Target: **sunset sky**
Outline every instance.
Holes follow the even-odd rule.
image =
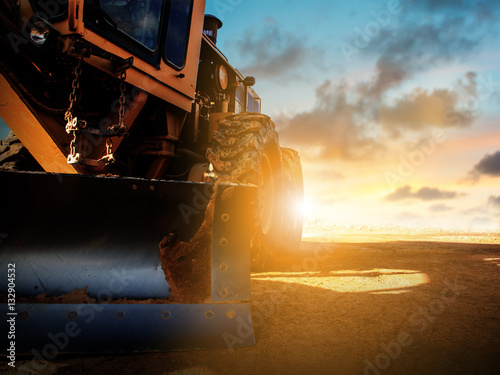
[[[430,228],[496,231],[500,229],[500,31],[500,8],[494,1],[472,0],[335,1],[329,0],[207,0],[207,12],[219,17],[225,23],[218,36],[218,45],[233,65],[245,75],[256,76],[256,89],[262,100],[262,111],[273,118],[279,130],[281,145],[298,149],[302,157],[305,182],[305,213],[309,222],[317,220],[334,225],[404,226]],[[5,136],[5,128],[0,125],[0,135]]]
[[[309,220],[321,219],[326,223],[337,225],[404,226],[426,228],[496,231],[500,226],[500,9],[492,1],[342,1],[320,0],[316,1],[208,0],[206,11],[223,19],[224,25],[219,32],[219,46],[233,65],[243,73],[257,77],[256,90],[262,98],[263,112],[271,116],[279,128],[281,144],[300,150],[305,176],[306,214]]]

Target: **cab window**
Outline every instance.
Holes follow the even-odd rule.
[[[182,69],[185,65],[189,35],[192,6],[192,0],[171,0],[168,12],[167,32],[166,34],[164,58],[169,64],[178,69]]]
[[[101,0],[100,3],[102,9],[114,24],[116,28],[144,46],[151,51],[155,51],[158,47],[158,39],[162,6],[162,0]]]

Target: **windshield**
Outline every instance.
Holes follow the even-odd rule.
[[[179,69],[183,67],[186,59],[187,47],[189,35],[192,1],[190,0],[172,0],[170,6],[168,18],[168,26],[165,44],[165,58],[170,64]]]
[[[101,0],[100,3],[102,9],[114,24],[116,28],[126,34],[152,51],[156,50],[158,46],[158,39],[162,1],[160,0]]]

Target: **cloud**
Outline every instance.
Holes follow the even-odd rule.
[[[429,211],[434,213],[443,212],[449,211],[454,209],[452,207],[441,204],[436,204],[429,207]]]
[[[396,139],[409,130],[413,132],[422,131],[432,127],[446,127],[469,126],[479,115],[468,106],[472,99],[477,99],[477,75],[472,72],[467,72],[463,80],[457,82],[453,88],[415,89],[390,102],[387,98],[389,92],[399,88],[418,73],[472,56],[476,53],[491,33],[491,28],[494,22],[485,22],[478,25],[476,19],[471,20],[470,14],[476,12],[477,8],[497,10],[485,1],[479,1],[474,6],[460,2],[445,1],[441,6],[430,0],[420,4],[416,2],[403,2],[403,11],[392,19],[398,24],[391,24],[381,30],[379,34],[367,42],[367,46],[359,51],[358,57],[365,53],[377,57],[374,75],[371,80],[357,86],[349,96],[356,95],[360,98],[354,107],[363,112],[368,120],[383,128],[385,134]]]
[[[488,199],[488,205],[496,208],[500,208],[500,196],[495,196],[491,195]]]
[[[400,27],[383,30],[377,38],[372,41],[366,49],[367,53],[379,56],[377,62],[378,78],[374,87],[383,91],[405,79],[411,78],[417,73],[424,71],[432,67],[441,66],[452,61],[456,61],[473,54],[481,44],[484,34],[479,32],[473,33],[469,32],[467,28],[473,26],[478,29],[477,25],[470,24],[465,16],[446,16],[441,14],[442,19],[438,20],[428,16],[420,23],[416,15],[402,22]]]
[[[364,81],[349,84],[342,80],[335,82],[327,79],[316,87],[314,108],[292,115],[274,116],[279,129],[281,140],[300,150],[306,160],[328,160],[359,161],[365,159],[375,160],[383,156],[393,141],[411,133],[424,133],[433,128],[446,128],[470,125],[478,117],[464,106],[477,93],[476,74],[468,71],[462,81],[456,82],[454,87],[426,89],[416,88],[391,100],[390,95],[393,90],[402,88],[404,84],[416,74],[438,65],[442,65],[472,55],[482,43],[485,34],[480,27],[471,28],[470,20],[466,17],[467,11],[458,7],[456,12],[446,11],[429,3],[420,6],[412,3],[403,4],[403,11],[392,19],[399,23],[383,29],[356,56],[366,53],[377,57],[372,77]],[[307,35],[286,30],[276,19],[268,18],[265,22],[243,33],[244,37],[231,42],[231,47],[245,56],[248,62],[241,70],[265,79],[284,82],[283,78],[293,73],[294,77],[305,76],[312,61],[321,61],[325,53],[307,43]],[[420,134],[410,134],[416,137]]]
[[[280,127],[280,138],[289,143],[300,146],[305,152],[305,157],[316,160],[320,159],[325,160],[337,159],[346,160],[358,160],[375,154],[381,149],[381,145],[366,132],[366,120],[362,118],[364,104],[358,100],[351,101],[348,97],[351,91],[345,82],[334,84],[327,80],[320,86],[316,88],[316,103],[312,110],[300,113],[290,118],[284,117],[276,120]]]
[[[496,177],[500,177],[500,151],[498,151],[493,154],[488,154],[483,157],[478,164],[476,164],[472,170],[468,174],[465,180],[474,183],[478,181],[483,175],[487,176]]]
[[[421,130],[430,126],[437,127],[445,127],[458,124],[463,126],[470,125],[474,117],[470,112],[456,109],[459,98],[456,92],[444,89],[437,89],[430,92],[421,89],[417,89],[398,100],[392,105],[382,105],[380,112],[380,121],[383,127],[397,135],[404,130]],[[463,121],[455,122],[451,116],[459,116]]]
[[[490,0],[443,0],[437,1],[433,0],[403,1],[402,7],[403,11],[397,17],[398,23],[397,27],[385,30],[386,35],[380,35],[377,41],[380,46],[384,46],[388,54],[400,52],[402,47],[409,46],[405,48],[416,55],[407,56],[409,60],[422,55],[434,56],[438,60],[444,61],[475,52],[472,49],[482,43],[484,36],[488,34],[498,21],[500,13],[495,3]],[[416,65],[414,59],[412,64]]]
[[[331,181],[337,181],[346,179],[348,175],[346,173],[338,171],[334,168],[328,163],[317,168],[318,163],[302,163],[303,167],[304,174],[306,174],[308,178],[311,178],[315,180],[319,180],[323,179]]]
[[[370,80],[351,85],[343,81],[336,83],[327,80],[316,88],[315,104],[313,109],[299,113],[291,117],[282,116],[276,118],[282,140],[299,148],[308,159],[341,160],[359,160],[365,158],[376,159],[394,139],[400,138],[405,131],[424,132],[432,128],[440,128],[462,126],[470,124],[473,116],[460,109],[460,95],[452,90],[441,89],[428,92],[422,89],[418,89],[389,105],[379,82],[380,73]],[[474,76],[467,73],[468,90],[474,81]],[[468,121],[454,121],[456,115]],[[386,84],[385,90],[395,83]],[[446,121],[451,114],[451,121]]]
[[[377,57],[377,77],[372,87],[372,93],[382,93],[393,87],[398,87],[401,83],[419,73],[431,68],[444,66],[453,62],[460,62],[465,58],[473,56],[496,34],[495,28],[498,23],[498,7],[485,0],[466,2],[450,0],[446,1],[427,0],[418,2],[412,1],[403,2],[401,13],[393,17],[393,22],[372,38],[364,49],[360,50],[359,56],[364,53]]]
[[[399,201],[407,199],[416,199],[424,201],[454,199],[464,195],[458,192],[441,190],[437,188],[423,187],[418,190],[414,192],[412,186],[406,185],[408,186],[401,187],[397,189],[393,192],[387,195],[384,199],[385,201],[392,202]]]
[[[460,0],[442,0],[438,1],[432,0],[421,0],[417,2],[410,0],[407,1],[412,2],[415,7],[420,7],[425,11],[435,12],[438,11],[445,11],[454,14],[466,14],[470,17],[474,17],[476,21],[483,22],[495,22],[498,15],[498,8],[495,3],[489,0],[478,0],[474,1]]]
[[[318,61],[322,54],[318,49],[308,46],[301,34],[287,31],[280,26],[279,22],[272,18],[267,18],[263,25],[257,27],[253,27],[242,34],[244,37],[229,43],[228,50],[236,49],[246,57],[247,64],[239,69],[263,79],[278,79],[283,77],[293,71],[299,74],[300,68],[312,61]]]
[[[356,55],[369,54],[377,57],[372,77],[364,81],[349,84],[342,80],[335,82],[327,79],[316,87],[314,108],[292,115],[274,116],[278,126],[281,140],[300,150],[304,160],[347,161],[376,160],[386,155],[386,151],[391,149],[393,141],[406,136],[417,137],[433,128],[447,128],[470,125],[478,116],[465,106],[477,93],[476,74],[468,71],[462,80],[455,83],[454,87],[425,89],[419,87],[390,99],[393,90],[402,88],[404,84],[416,74],[433,67],[450,63],[474,54],[483,42],[485,33],[481,25],[475,27],[466,16],[473,7],[448,3],[447,7],[456,7],[457,11],[443,10],[445,5],[435,6],[430,2],[420,5],[412,3],[403,3],[403,12],[393,19],[399,24],[384,28]],[[263,78],[283,82],[283,78],[292,73],[296,76],[304,75],[311,62],[321,60],[325,53],[309,45],[303,34],[287,31],[276,19],[268,18],[263,25],[253,28],[244,33],[245,37],[230,44],[249,60],[242,70]]]
[[[462,211],[462,214],[467,216],[480,215],[487,215],[489,211],[483,206],[479,206],[481,207],[477,207],[469,209]]]

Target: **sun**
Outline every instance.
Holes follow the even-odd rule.
[[[314,202],[310,199],[306,197],[302,197],[304,198],[297,198],[293,203],[295,212],[305,218],[311,217],[314,214],[315,206]]]

